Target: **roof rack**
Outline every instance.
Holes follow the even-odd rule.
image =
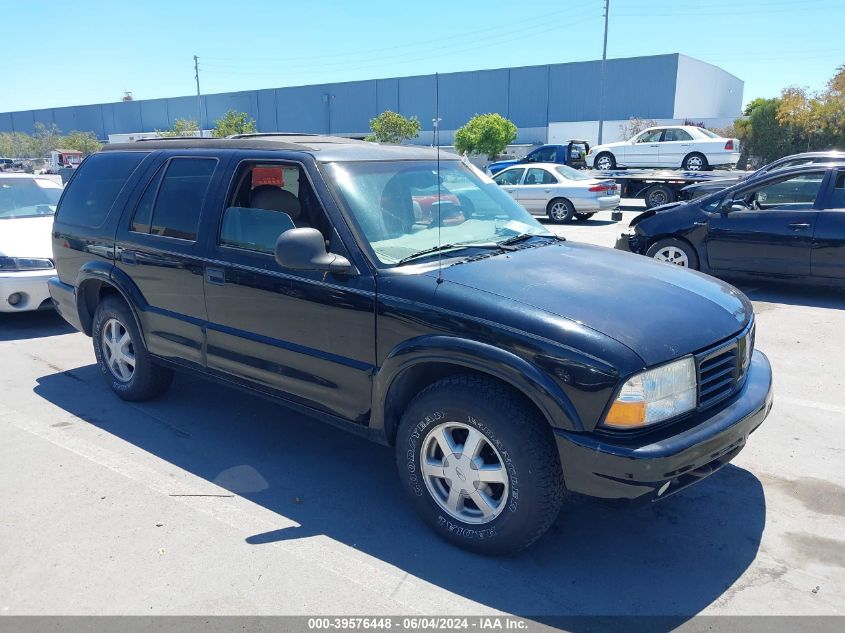
[[[151,137],[139,138],[130,142],[147,142],[177,140],[198,140],[210,137],[188,136],[159,136],[155,137]]]

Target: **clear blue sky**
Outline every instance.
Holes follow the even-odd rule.
[[[538,2],[507,0],[140,0],[134,3],[111,0],[40,1],[0,0],[0,111],[117,101],[127,89],[138,99],[195,94],[192,55],[199,54],[201,87],[204,93],[467,70],[597,59],[601,56],[604,0],[557,0]],[[845,0],[610,0],[609,58],[680,52],[720,66],[745,81],[744,101],[777,95],[785,85],[796,84],[820,90],[838,65],[845,63]]]

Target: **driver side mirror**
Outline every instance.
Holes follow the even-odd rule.
[[[345,273],[352,272],[354,268],[347,258],[342,256],[327,252],[326,243],[321,233],[316,229],[308,227],[290,229],[283,232],[277,239],[275,249],[275,259],[281,267],[297,270],[314,270],[338,273]]]
[[[718,209],[719,213],[726,214],[739,211],[744,211],[748,209],[748,207],[741,203],[731,199],[726,199],[719,205]]]

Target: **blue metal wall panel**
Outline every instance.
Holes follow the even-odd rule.
[[[678,55],[657,56],[614,60],[607,63],[607,89],[605,101],[605,119],[627,119],[635,116],[643,118],[668,119],[673,118],[678,65]]]
[[[376,108],[377,114],[387,110],[395,112],[399,111],[399,79],[380,79],[376,81],[377,104]]]
[[[111,104],[111,113],[114,129],[108,133],[126,133],[147,131],[144,125],[141,114],[141,101],[132,101],[130,102],[122,102]]]
[[[507,117],[514,121],[519,121],[518,127],[542,127],[548,124],[549,66],[537,66],[535,67],[515,68],[509,70],[508,93],[509,107]]]
[[[258,130],[262,132],[274,132],[278,131],[276,117],[276,105],[275,90],[271,89],[257,91],[258,114],[256,118],[257,126]]]
[[[167,113],[166,124],[151,127],[147,120],[146,111],[144,114],[144,131],[153,131],[157,128],[162,130],[172,127],[177,119],[183,119],[197,121],[199,116],[198,111],[198,105],[196,96],[190,97],[186,96],[182,97],[171,98],[166,100]],[[203,112],[205,115],[206,107],[203,103]]]
[[[250,118],[257,120],[258,116],[258,103],[256,91],[243,91],[245,92],[213,94],[205,96],[205,100],[203,118],[204,118],[203,125],[207,128],[213,128],[216,120],[220,118],[230,109],[239,112],[246,112]]]
[[[170,126],[168,111],[168,102],[173,100],[163,99],[149,100],[139,101],[141,108],[141,119],[144,132],[150,132],[157,129],[162,130],[167,130]],[[196,115],[190,118],[196,118]]]
[[[332,96],[329,102],[330,112],[329,111],[330,133],[369,133],[369,120],[378,114],[377,95],[377,85],[375,80],[358,82],[347,82],[334,84],[326,91]]]
[[[456,129],[462,125],[475,114],[500,113],[507,116],[508,108],[508,69],[444,74],[439,77],[440,114],[442,129]],[[434,101],[434,91],[428,97]]]
[[[423,130],[433,130],[433,125],[432,121],[435,116],[435,79],[433,75],[399,78],[399,113],[405,116],[417,116]]]
[[[318,85],[276,89],[277,131],[286,132],[327,133],[329,128],[329,113],[328,102],[331,85]]]
[[[32,111],[23,111],[21,112],[15,112],[11,113],[13,130],[30,134],[34,133],[34,116]]]
[[[0,132],[13,132],[14,130],[11,113],[0,113]]]

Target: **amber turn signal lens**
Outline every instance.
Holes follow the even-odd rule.
[[[616,401],[612,406],[605,420],[605,424],[615,427],[629,428],[634,427],[643,426],[646,418],[646,403],[642,401],[630,402],[620,401]]]

